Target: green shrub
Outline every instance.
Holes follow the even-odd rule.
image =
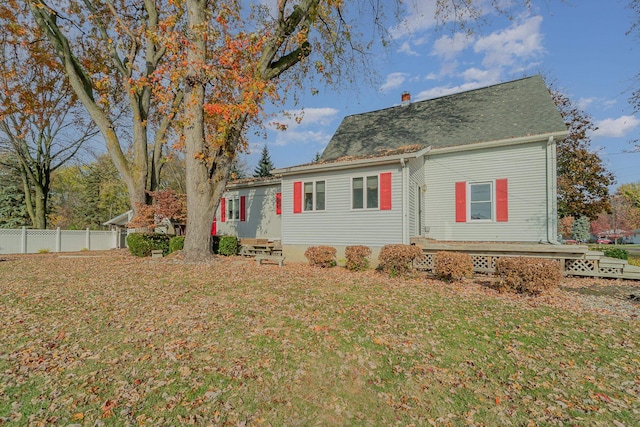
[[[466,277],[468,278],[472,277],[473,271],[473,263],[472,258],[469,254],[463,253],[441,251],[436,253],[434,265],[434,270],[435,274],[439,279],[447,281],[459,281]]]
[[[183,249],[184,245],[184,236],[173,236],[169,241],[169,253],[172,253]]]
[[[416,258],[422,255],[422,251],[420,247],[411,245],[395,244],[384,245],[381,250],[378,258],[379,266],[377,268],[391,275],[402,274],[409,272],[412,267],[412,261]]]
[[[633,258],[628,258],[628,263],[631,265],[640,267],[640,258],[635,258],[631,257]]]
[[[557,287],[562,279],[562,274],[559,263],[553,260],[540,258],[514,257],[503,257],[496,260],[495,272],[499,279],[499,283],[500,287],[510,291],[535,295]]]
[[[346,264],[346,268],[353,271],[359,271],[366,270],[369,266],[369,261],[367,257],[371,254],[371,249],[366,246],[355,245],[357,246],[347,246],[345,249]]]
[[[628,260],[628,251],[624,249],[618,248],[607,248],[603,250],[605,256],[607,257],[625,260]]]
[[[309,265],[314,266],[325,268],[333,267],[337,264],[336,259],[336,249],[332,247],[326,246],[313,246],[308,248],[307,248],[304,254],[309,261]]]
[[[170,238],[167,234],[153,233],[132,233],[127,236],[127,245],[131,254],[140,257],[150,256],[152,250],[162,250],[164,255],[169,254],[169,242]]]
[[[233,256],[238,254],[239,250],[239,242],[237,236],[222,236],[219,238],[218,249],[218,254],[225,256]]]

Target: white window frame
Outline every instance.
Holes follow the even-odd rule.
[[[327,192],[327,180],[316,180],[312,181],[302,181],[302,212],[322,212],[326,210],[326,204],[327,200],[326,196]],[[324,183],[324,205],[322,209],[318,209],[317,204],[318,200],[317,195],[318,194],[317,187],[318,183]],[[312,184],[312,192],[311,209],[307,209],[306,198],[307,193],[306,188],[307,184]]]
[[[352,176],[350,188],[351,188],[350,194],[351,198],[350,205],[352,211],[356,211],[369,210],[373,211],[376,210],[380,210],[380,174],[374,174],[372,175]],[[367,178],[376,178],[377,184],[377,207],[368,207],[367,184]],[[362,179],[363,187],[362,186],[363,198],[362,196],[363,207],[354,207],[354,179]]]
[[[240,221],[240,200],[239,196],[232,196],[227,198],[227,204],[226,208],[227,210],[226,214],[227,216],[226,221]]]
[[[486,180],[488,181],[467,182],[467,221],[470,222],[482,223],[495,222],[496,216],[496,207],[495,184],[495,180]],[[487,203],[488,201],[491,205],[490,212],[490,218],[484,218],[480,219],[472,218],[472,203]],[[491,199],[487,201],[480,201],[472,202],[472,187],[478,185],[490,185],[489,193]]]

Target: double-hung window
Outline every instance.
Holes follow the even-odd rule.
[[[227,220],[239,220],[240,218],[240,205],[238,196],[233,198],[228,198],[227,201]]]
[[[357,177],[352,178],[352,209],[378,209],[379,205],[379,184],[378,175],[373,176]]]
[[[493,187],[491,182],[485,182],[483,183],[473,183],[469,184],[470,195],[469,196],[470,220],[493,220],[493,208],[494,204],[493,197]]]
[[[325,210],[325,181],[313,181],[309,182],[303,182],[304,200],[304,211],[318,211]]]

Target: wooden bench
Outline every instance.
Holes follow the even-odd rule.
[[[277,262],[280,268],[281,267],[282,267],[284,263],[284,259],[286,259],[282,256],[272,255],[257,255],[256,254],[255,259],[259,266],[260,265],[265,261],[273,262]]]

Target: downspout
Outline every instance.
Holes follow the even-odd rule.
[[[555,157],[555,141],[553,136],[550,136],[547,143],[546,150],[546,156],[547,170],[546,177],[547,183],[546,188],[547,210],[547,219],[546,223],[547,233],[547,241],[551,244],[558,244],[557,239],[557,176]]]
[[[402,244],[409,244],[410,242],[408,230],[407,226],[408,220],[407,216],[408,214],[408,173],[409,171],[406,163],[405,158],[401,158],[400,161],[402,168]]]

